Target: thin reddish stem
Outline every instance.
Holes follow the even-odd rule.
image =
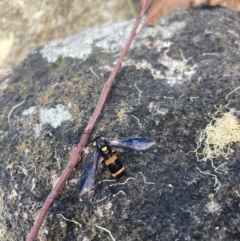
[[[89,136],[102,109],[106,99],[115,77],[122,65],[123,58],[124,58],[132,42],[136,35],[136,31],[148,7],[151,0],[147,0],[143,6],[141,12],[134,25],[133,29],[127,42],[115,67],[106,83],[104,84],[103,89],[99,98],[99,100],[94,111],[84,132],[76,149],[74,154],[67,165],[62,174],[59,180],[50,193],[41,209],[39,214],[27,238],[27,241],[33,241],[36,236],[41,225],[54,199],[60,191],[76,165],[81,159],[81,155],[84,148],[88,140]]]

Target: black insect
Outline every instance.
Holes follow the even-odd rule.
[[[123,178],[125,173],[125,168],[121,162],[118,158],[118,153],[112,151],[112,148],[127,148],[137,150],[144,150],[149,148],[156,143],[148,138],[130,138],[123,140],[117,140],[107,141],[103,135],[94,139],[91,146],[95,148],[90,161],[85,168],[80,179],[78,183],[78,191],[80,196],[91,190],[95,181],[96,175],[96,171],[99,163],[100,155],[103,159],[102,163],[107,166],[112,176],[116,178]]]

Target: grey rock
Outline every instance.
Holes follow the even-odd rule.
[[[123,66],[116,78],[91,138],[103,134],[110,138],[118,138],[140,136],[153,138],[158,143],[152,148],[143,152],[126,151],[120,154],[127,171],[126,178],[134,177],[124,185],[111,186],[108,182],[99,182],[111,176],[106,169],[99,170],[94,191],[91,195],[85,195],[79,201],[74,180],[79,178],[81,172],[90,158],[91,153],[83,153],[83,160],[76,169],[50,209],[38,236],[39,240],[110,240],[107,233],[99,229],[95,225],[109,229],[116,240],[140,241],[169,240],[239,240],[239,197],[237,193],[240,181],[239,146],[233,146],[235,151],[226,164],[228,172],[215,173],[210,162],[198,163],[194,152],[200,129],[204,129],[211,119],[208,114],[216,112],[216,107],[224,106],[229,102],[224,98],[240,84],[240,32],[239,13],[219,8],[201,8],[192,10],[174,12],[158,25],[146,29],[137,39],[125,58]],[[81,136],[94,109],[103,86],[119,56],[119,52],[126,41],[133,22],[124,22],[103,26],[102,28],[86,30],[76,35],[47,44],[31,53],[0,85],[1,123],[0,127],[1,151],[1,195],[0,204],[1,222],[0,230],[1,240],[25,240],[43,203],[71,156]],[[208,175],[204,175],[196,168],[216,174],[222,185],[218,191],[214,193],[214,180]],[[230,108],[239,108],[239,91],[231,96]],[[77,221],[79,225],[64,220],[58,214]],[[226,161],[221,157],[213,162],[217,166]],[[150,182],[155,184],[145,183],[142,175]],[[114,197],[121,189],[126,195],[120,193]]]

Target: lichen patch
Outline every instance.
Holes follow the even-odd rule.
[[[49,124],[54,128],[56,128],[61,125],[61,123],[68,120],[72,120],[72,116],[68,110],[67,107],[61,104],[57,104],[55,108],[47,108],[49,109],[44,108],[40,109],[40,120],[42,124]]]
[[[39,137],[43,126],[44,124],[48,124],[52,126],[54,128],[56,128],[62,124],[62,122],[67,121],[72,121],[73,119],[71,114],[68,110],[68,109],[69,108],[62,104],[58,104],[53,108],[41,108],[39,114],[40,119],[40,123],[36,124],[34,128],[35,136],[35,137]]]
[[[221,117],[215,118],[216,114],[212,116],[211,122],[207,125],[205,129],[200,132],[200,136],[198,141],[196,150],[198,161],[203,161],[211,160],[220,156],[222,156],[227,159],[229,155],[233,153],[232,144],[240,141],[240,122],[238,118],[234,114],[235,110],[231,109],[229,113],[224,113]],[[200,148],[203,150],[199,153]],[[202,156],[201,160],[198,157]]]

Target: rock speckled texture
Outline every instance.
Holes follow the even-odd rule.
[[[151,29],[151,34],[138,38],[134,48],[130,50],[111,90],[91,138],[103,134],[110,138],[118,138],[139,136],[153,138],[158,144],[145,152],[129,151],[121,152],[121,158],[127,170],[126,178],[133,177],[124,185],[111,186],[112,182],[99,182],[111,176],[106,169],[99,170],[93,194],[83,196],[81,202],[76,191],[76,181],[92,153],[83,153],[83,160],[77,167],[51,208],[39,233],[38,240],[111,240],[108,234],[99,229],[95,225],[109,229],[117,241],[190,240],[240,240],[239,224],[240,220],[239,194],[240,172],[239,158],[240,152],[238,144],[232,145],[235,151],[227,162],[226,169],[222,174],[215,173],[222,184],[218,192],[214,192],[214,181],[210,176],[201,174],[197,168],[214,173],[210,162],[198,163],[193,152],[199,133],[210,121],[209,113],[214,114],[216,108],[227,104],[226,95],[240,85],[240,32],[239,13],[220,8],[212,9],[207,8],[176,12],[170,15],[164,23]],[[67,52],[72,53],[71,42],[76,40],[76,35],[63,41],[65,55],[57,54],[57,58],[50,63],[43,54],[46,47],[38,49],[31,54],[0,85],[1,124],[0,128],[1,148],[1,198],[0,202],[1,222],[1,241],[24,240],[53,185],[66,165],[94,109],[103,85],[119,55],[114,49],[106,50],[90,39],[91,51],[84,59],[78,56],[68,56]],[[112,25],[113,29],[119,28],[119,34],[116,39],[112,38],[112,45],[117,46],[128,23]],[[231,107],[239,108],[239,92],[231,94]],[[59,41],[57,46],[53,44],[49,51],[55,56],[61,45]],[[80,226],[65,220],[57,214],[78,221]],[[223,158],[214,161],[216,166],[224,162]],[[146,184],[140,172],[144,175],[147,181],[155,184]],[[75,44],[75,51],[80,53],[83,49],[77,49]],[[122,190],[125,194],[113,195]],[[79,34],[79,39],[85,39]]]

